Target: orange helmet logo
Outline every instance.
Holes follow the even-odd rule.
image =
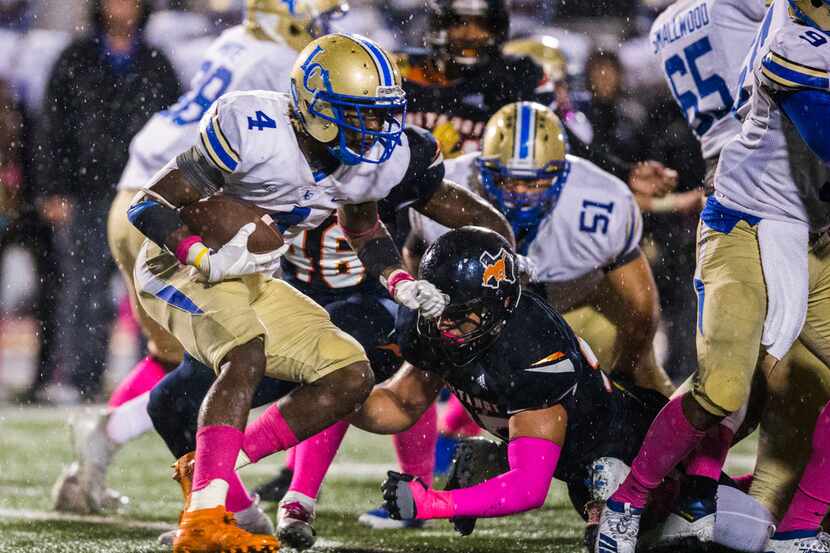
[[[481,255],[480,260],[484,268],[482,279],[482,286],[497,289],[499,288],[502,282],[513,283],[516,281],[515,275],[514,260],[512,256],[503,248],[494,256],[486,251]]]

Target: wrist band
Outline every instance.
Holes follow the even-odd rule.
[[[209,248],[203,246],[203,249],[196,255],[194,259],[193,264],[196,268],[201,270],[201,262],[204,256],[210,252]]]
[[[199,235],[190,235],[179,242],[176,248],[175,255],[179,262],[184,265],[187,264],[187,258],[190,247],[195,244],[204,241]]]
[[[411,274],[406,271],[402,269],[397,270],[393,271],[386,283],[387,289],[390,295],[390,296],[394,297],[395,288],[398,283],[402,281],[414,281],[415,279]]]

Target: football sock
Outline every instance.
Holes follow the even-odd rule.
[[[785,515],[777,526],[778,533],[796,530],[814,530],[820,527],[821,523],[828,511],[830,504],[830,478],[828,474],[830,470],[830,402],[823,409],[818,418],[812,441],[812,453],[789,507]]]
[[[394,441],[400,467],[402,472],[421,478],[427,485],[431,485],[435,460],[435,448],[437,440],[437,406],[433,403],[423,414],[419,420],[409,429],[394,436]]]
[[[685,471],[687,475],[708,478],[717,482],[720,478],[721,471],[732,442],[734,435],[731,429],[719,424],[707,432],[700,444],[693,452],[686,465]]]
[[[335,456],[350,425],[345,421],[340,421],[319,433],[301,442],[293,448],[296,452],[295,467],[289,488],[289,492],[298,492],[310,498],[316,498],[324,478]]]
[[[704,437],[705,433],[692,426],[683,412],[682,405],[683,396],[679,396],[669,402],[660,412],[651,425],[639,452],[632,464],[632,470],[618,490],[611,496],[612,500],[625,504],[629,503],[632,507],[642,509],[647,505],[649,492],[656,488],[677,464],[688,456]]]
[[[106,432],[109,438],[116,444],[121,445],[145,433],[153,428],[153,424],[147,409],[150,396],[149,391],[144,393],[120,405],[111,411],[106,426]]]
[[[280,411],[277,404],[271,404],[258,419],[248,425],[245,431],[242,449],[249,460],[254,463],[267,456],[277,452],[285,450],[297,444],[298,440],[296,436],[285,420]]]
[[[444,413],[441,428],[441,433],[450,436],[476,436],[480,433],[480,429],[467,412],[462,403],[458,400],[454,394],[451,394]]]
[[[296,462],[296,447],[293,447],[288,450],[286,455],[284,464],[285,468],[293,472],[295,470]]]
[[[232,483],[239,480],[234,471],[235,462],[243,440],[243,433],[236,428],[228,425],[212,425],[203,427],[197,432],[196,443],[195,461],[192,490],[189,511],[216,507],[225,504],[228,490]]]
[[[129,374],[122,380],[111,396],[108,403],[108,407],[114,408],[150,390],[164,377],[166,373],[162,364],[151,356],[147,356],[136,364]]]

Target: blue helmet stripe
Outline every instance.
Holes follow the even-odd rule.
[[[395,86],[393,72],[391,64],[382,51],[370,40],[356,35],[355,35],[351,36],[367,49],[374,60],[382,80],[382,86]]]
[[[525,159],[529,156],[530,150],[529,137],[530,139],[531,121],[532,109],[528,103],[522,102],[520,105],[520,115],[519,119],[520,123],[519,127],[519,159]]]

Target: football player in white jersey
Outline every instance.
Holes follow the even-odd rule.
[[[811,231],[818,238],[828,227],[828,205],[820,201],[827,178],[827,147],[818,140],[826,129],[828,74],[830,67],[830,6],[822,0],[776,0],[763,19],[739,80],[738,114],[744,119],[740,133],[722,147],[715,176],[715,189],[700,218],[695,288],[698,294],[698,367],[690,391],[673,399],[655,420],[627,479],[609,500],[603,512],[597,551],[633,552],[636,545],[640,516],[649,494],[677,463],[699,449],[706,434],[745,403],[757,362],[768,377],[798,336],[825,365],[830,359],[830,300],[827,293],[827,239],[810,240]],[[830,502],[830,484],[819,468],[830,458],[830,416],[826,407],[819,417],[812,441],[813,453],[791,506],[767,548],[771,551],[830,551],[825,537],[817,530]],[[723,459],[713,459],[716,469]]]
[[[183,351],[178,341],[150,318],[138,304],[132,278],[133,266],[144,237],[129,224],[126,213],[134,194],[173,157],[190,147],[198,135],[199,122],[212,103],[224,93],[236,90],[273,90],[287,92],[290,72],[297,54],[313,37],[326,33],[329,19],[343,13],[349,6],[342,0],[300,0],[293,2],[278,0],[248,0],[244,24],[230,28],[214,41],[204,56],[199,74],[194,77],[190,91],[168,109],[153,116],[131,142],[129,160],[118,185],[119,191],[110,210],[108,225],[108,240],[111,252],[124,278],[136,316],[147,339],[149,352],[113,392],[107,409],[90,419],[73,420],[73,438],[77,460],[61,476],[54,487],[55,507],[60,510],[88,513],[112,504],[113,492],[105,490],[106,472],[114,454],[123,444],[151,429],[152,424],[146,410],[149,390],[167,373],[180,363]]]
[[[519,251],[527,256],[534,267],[532,279],[537,287],[545,288],[549,301],[591,345],[605,367],[643,386],[668,394],[672,391],[671,383],[662,368],[657,365],[652,350],[652,342],[659,316],[658,298],[650,267],[639,247],[642,229],[642,219],[633,195],[624,183],[586,160],[568,154],[561,123],[552,110],[538,103],[518,102],[502,107],[487,123],[481,150],[445,162],[447,178],[484,196],[504,214],[513,227]],[[422,215],[410,211],[413,235],[428,244],[449,230]],[[611,322],[611,332],[604,332],[609,323],[597,324],[603,317]]]
[[[415,279],[404,269],[397,248],[378,217],[377,203],[408,176],[430,174],[427,167],[411,167],[425,160],[410,154],[419,135],[404,134],[405,95],[400,85],[400,73],[388,54],[367,38],[333,33],[311,42],[297,58],[291,76],[291,95],[264,91],[227,93],[204,114],[196,144],[170,162],[135,199],[128,212],[131,223],[147,237],[133,271],[141,306],[180,342],[191,357],[215,370],[218,376],[201,408],[196,443],[193,483],[173,546],[174,551],[272,551],[279,546],[272,536],[251,534],[237,527],[228,513],[229,504],[250,496],[233,470],[238,456],[252,462],[296,444],[354,412],[369,393],[374,378],[361,345],[331,322],[326,311],[286,283],[270,276],[289,242],[302,230],[316,227],[336,210],[347,240],[372,278],[379,278],[392,299],[431,318],[440,314],[449,299],[429,282]],[[179,209],[220,192],[263,208],[283,239],[283,247],[261,255],[248,250],[247,239],[256,226],[246,223],[231,240],[214,251],[182,221]],[[300,384],[244,430],[253,393],[264,375]]]

